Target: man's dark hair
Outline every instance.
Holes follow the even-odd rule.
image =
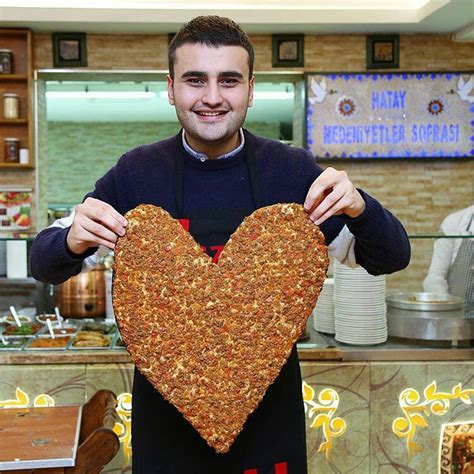
[[[248,60],[249,66],[249,78],[253,76],[254,53],[253,46],[247,34],[232,20],[224,17],[214,16],[199,16],[186,23],[178,32],[170,43],[168,49],[168,55],[169,71],[171,78],[174,78],[174,63],[176,59],[176,49],[187,43],[196,44],[203,44],[210,47],[231,46],[242,46],[247,52],[249,56]]]

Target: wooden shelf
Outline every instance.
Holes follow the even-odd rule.
[[[26,119],[0,119],[0,124],[3,125],[15,125],[28,124],[28,120]]]
[[[28,81],[28,76],[25,74],[0,74],[0,82],[17,81],[19,82],[24,81]]]
[[[7,182],[12,183],[19,180],[30,183],[34,176],[17,174],[16,170],[31,170],[35,169],[32,99],[32,92],[33,84],[32,80],[33,68],[32,56],[33,52],[31,31],[26,29],[6,28],[0,28],[0,41],[1,47],[12,51],[12,74],[0,73],[0,99],[3,94],[8,93],[16,94],[19,99],[19,119],[7,119],[1,113],[0,120],[0,168]],[[13,137],[19,140],[19,148],[27,148],[30,153],[30,164],[10,163],[5,161],[5,153],[4,140],[9,137]]]
[[[30,164],[10,163],[0,162],[0,167],[16,168],[27,169],[33,169],[34,167],[34,165]]]

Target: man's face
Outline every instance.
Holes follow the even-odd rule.
[[[249,80],[248,52],[241,46],[223,46],[216,48],[200,44],[185,44],[177,48],[174,65],[174,79],[168,78],[168,95],[170,104],[175,106],[178,119],[185,130],[188,143],[193,148],[214,157],[232,150],[238,143],[238,131],[244,122],[248,107],[252,106],[254,79]]]

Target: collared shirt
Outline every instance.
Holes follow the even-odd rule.
[[[198,159],[202,162],[209,160],[209,157],[204,153],[197,152],[190,147],[187,142],[185,136],[185,131],[183,128],[182,139],[183,146],[188,153],[192,156]],[[216,158],[217,160],[224,159],[229,157],[234,156],[240,152],[243,148],[245,144],[245,140],[242,128],[239,129],[240,142],[239,146],[233,150],[220,156]]]

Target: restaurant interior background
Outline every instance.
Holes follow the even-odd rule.
[[[256,102],[249,112],[245,126],[255,133],[305,147],[305,123],[307,103],[305,84],[307,73],[418,73],[457,72],[474,73],[474,0],[407,0],[333,1],[300,0],[292,4],[275,0],[257,2],[242,0],[238,9],[231,1],[221,1],[211,11],[184,0],[176,0],[172,6],[149,0],[132,5],[124,0],[111,2],[71,1],[65,9],[58,0],[25,1],[21,7],[10,1],[0,0],[0,28],[31,28],[33,58],[32,99],[35,139],[30,151],[32,166],[23,168],[0,167],[0,186],[32,188],[31,234],[45,227],[52,215],[77,204],[100,176],[129,148],[166,137],[179,129],[172,107],[167,104],[165,88],[169,34],[175,32],[181,24],[200,14],[217,14],[233,18],[248,31],[255,48]],[[412,259],[408,268],[387,278],[387,291],[419,291],[428,269],[441,222],[450,213],[474,203],[474,162],[471,158],[441,158],[356,160],[342,159],[321,162],[322,167],[332,166],[346,170],[354,183],[375,197],[401,220],[409,233],[412,247]],[[87,67],[54,67],[53,33],[81,32],[86,34]],[[393,68],[369,69],[367,59],[367,37],[380,34],[399,35],[399,65]],[[0,274],[0,312],[11,304],[26,305],[43,296],[44,289],[31,279],[9,280]],[[303,35],[303,65],[275,65],[274,39],[284,34]],[[345,402],[356,412],[362,399],[378,384],[364,374],[363,389],[346,389],[355,398]],[[93,92],[149,94],[143,99],[87,98]],[[347,466],[358,456],[358,445],[351,437],[340,440],[342,451],[355,454]],[[388,399],[397,389],[387,384],[387,391],[375,403],[383,414]],[[394,443],[396,454],[392,467],[406,460],[398,437]],[[415,362],[401,387],[416,383]],[[433,458],[414,461],[420,472],[431,472],[416,464],[433,466]],[[308,453],[316,467],[317,449],[319,439]],[[426,440],[425,446],[437,446],[437,431]],[[389,368],[379,367],[379,376],[388,380]],[[94,383],[98,385],[103,374],[96,365]],[[459,368],[453,378],[465,380],[465,369]],[[303,375],[313,377],[318,371],[307,366]],[[360,432],[370,430],[365,418],[360,424]],[[442,373],[450,370],[443,366],[435,369]],[[352,375],[353,367],[340,367]],[[336,472],[369,472],[346,469]],[[81,99],[71,98],[71,93],[82,95]]]
[[[125,2],[115,3],[114,9],[92,7],[93,15],[87,16],[87,2],[82,7],[62,9],[51,1],[40,6],[2,8],[1,26],[30,27],[33,31],[33,67],[36,72],[36,148],[34,169],[1,169],[0,186],[24,186],[33,188],[32,233],[47,225],[48,210],[74,206],[124,151],[138,144],[153,142],[178,130],[176,119],[164,96],[169,34],[200,10],[167,12],[167,17],[156,3],[144,4],[130,15]],[[368,72],[366,44],[368,34],[399,33],[399,64],[397,69],[383,69],[378,72],[414,72],[469,71],[474,69],[473,1],[468,0],[413,2],[323,2],[314,5],[303,1],[290,9],[277,2],[270,15],[262,6],[240,11],[234,10],[229,5],[206,13],[230,14],[249,31],[256,53],[257,99],[254,107],[250,109],[245,126],[257,133],[304,146],[304,72]],[[443,218],[454,210],[466,207],[473,202],[474,163],[468,159],[387,160],[340,160],[320,165],[345,169],[357,185],[373,195],[400,218],[413,238],[413,259],[408,269],[388,278],[389,287],[417,291],[429,265],[433,241],[414,237],[436,234]],[[83,31],[87,33],[87,67],[53,68],[53,32]],[[304,34],[303,66],[273,67],[272,34]],[[107,91],[157,92],[153,99],[76,99],[56,97],[69,91],[86,92]]]

